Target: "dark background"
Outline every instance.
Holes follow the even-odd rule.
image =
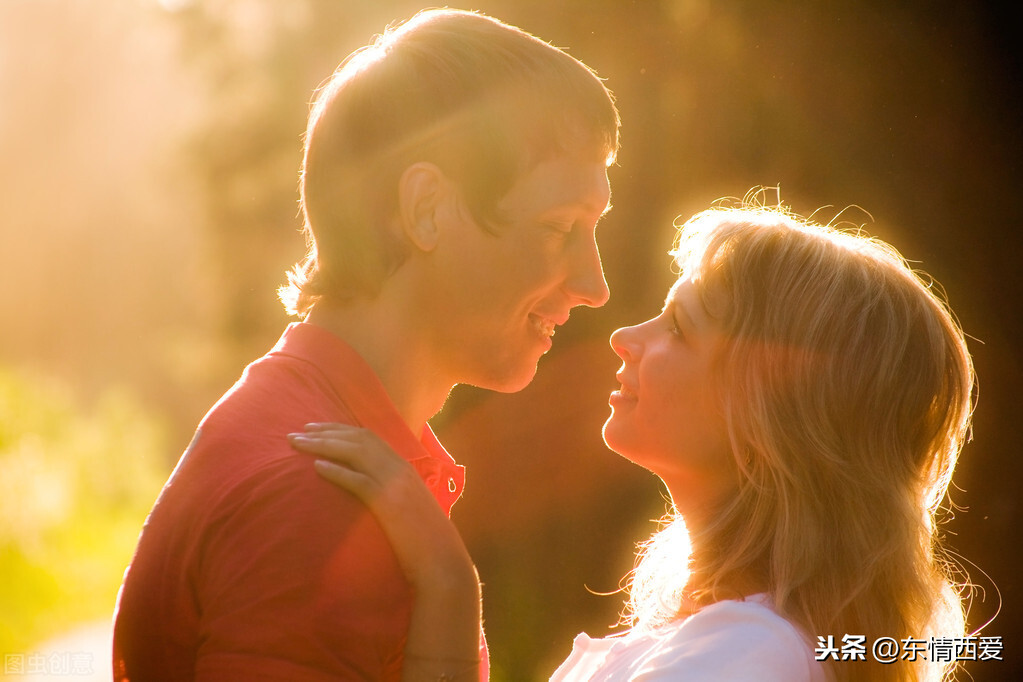
[[[951,500],[960,508],[944,531],[977,586],[969,623],[977,628],[1002,609],[982,635],[1003,637],[1004,660],[966,667],[977,681],[1023,679],[1023,599],[1015,572],[1019,548],[1020,293],[1021,153],[1019,14],[1000,3],[935,1],[577,0],[480,0],[471,5],[551,41],[598,70],[618,97],[623,123],[622,150],[610,173],[615,208],[598,231],[612,299],[602,310],[575,312],[527,390],[509,396],[458,387],[433,425],[454,456],[468,467],[468,489],[453,513],[485,580],[486,620],[495,680],[544,679],[569,651],[574,633],[606,634],[620,611],[622,594],[609,595],[631,567],[634,543],[650,534],[666,507],[657,480],[607,451],[598,437],[618,362],[605,341],[612,330],[655,314],[672,279],[668,258],[673,220],[756,186],[779,186],[783,203],[827,222],[837,214],[888,241],[940,282],[969,337],[981,383],[973,440],[963,454]],[[233,0],[94,3],[73,0],[11,1],[0,14],[0,32],[19,49],[0,72],[46,74],[23,79],[28,97],[12,98],[0,126],[7,161],[0,164],[0,199],[6,204],[3,316],[11,321],[0,344],[4,364],[48,369],[66,378],[86,398],[110,384],[124,385],[171,426],[164,466],[168,472],[199,418],[249,361],[273,344],[286,321],[273,292],[302,250],[296,206],[301,137],[312,91],[346,54],[391,22],[412,15],[418,3],[347,0]]]

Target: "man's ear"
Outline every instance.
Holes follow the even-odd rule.
[[[424,251],[432,251],[438,243],[439,235],[438,213],[445,202],[450,200],[452,185],[441,169],[433,163],[425,162],[417,162],[406,168],[399,179],[398,192],[399,214],[403,231],[414,245]]]

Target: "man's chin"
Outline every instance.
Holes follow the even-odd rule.
[[[494,372],[475,381],[464,382],[473,386],[501,393],[516,393],[526,388],[534,379],[537,369],[537,363],[533,361],[531,365],[519,367],[515,372],[506,371],[510,368],[505,367],[503,372]]]

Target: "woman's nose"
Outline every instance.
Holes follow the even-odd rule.
[[[635,358],[636,354],[636,333],[637,326],[621,327],[611,334],[610,340],[610,344],[615,353],[624,360],[630,360]]]

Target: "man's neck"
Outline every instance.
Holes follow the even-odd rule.
[[[371,368],[380,380],[399,414],[415,435],[419,436],[429,419],[440,410],[454,382],[441,376],[431,356],[407,321],[412,318],[389,305],[385,297],[369,301],[362,299],[342,304],[335,304],[321,301],[317,303],[306,318],[306,322],[323,328],[339,337],[351,346]]]

